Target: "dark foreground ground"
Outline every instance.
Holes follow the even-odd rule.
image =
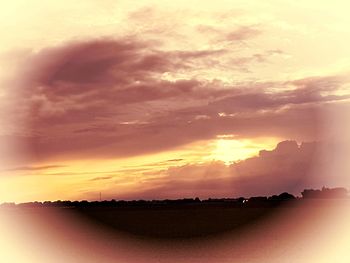
[[[310,208],[328,203],[327,200],[332,200],[332,205],[336,204],[338,200],[348,200],[347,190],[343,188],[336,188],[330,189],[325,187],[320,190],[304,190],[302,194],[303,198],[296,198],[292,195],[285,192],[277,196],[241,198],[212,199],[202,200],[195,198],[172,200],[150,200],[118,201],[114,200],[108,201],[75,201],[35,202],[19,204],[6,204],[0,205],[6,209],[30,209],[40,211],[53,208],[58,211],[71,213],[93,225],[97,229],[106,230],[110,233],[126,234],[142,238],[165,239],[181,239],[204,238],[227,234],[239,234],[243,231],[267,222],[273,217],[280,214],[292,214],[295,219],[295,215],[290,211],[301,205],[309,204]]]
[[[61,214],[68,214],[86,222],[94,228],[111,233],[129,235],[143,239],[184,239],[213,237],[234,232],[236,235],[246,229],[264,222],[283,211],[290,210],[301,202],[298,200],[291,200],[276,203],[264,200],[251,201],[246,203],[231,201],[202,202],[190,199],[183,201],[163,201],[151,202],[135,201],[119,203],[109,201],[95,202],[73,202],[35,203],[20,204],[15,206],[4,207],[5,210],[13,210],[28,214],[38,215],[53,212]]]
[[[124,206],[103,207],[101,203],[83,204],[78,208],[75,203],[70,206],[32,205],[5,207],[0,207],[0,262],[63,263],[61,262],[90,263],[102,262],[107,263],[123,262],[134,263],[151,263],[155,262],[170,263],[186,262],[195,263],[222,263],[237,262],[252,263],[269,262],[274,263],[349,262],[350,224],[350,200],[340,200],[297,200],[275,206],[265,202],[253,205],[245,202],[241,207],[233,202],[221,204],[213,203],[142,205],[131,204]]]
[[[199,238],[219,235],[227,233],[243,231],[247,227],[263,222],[278,212],[281,209],[277,207],[232,207],[225,205],[212,205],[198,204],[196,205],[187,205],[152,207],[130,207],[108,208],[95,207],[87,208],[74,208],[70,210],[100,227],[119,232],[135,235],[146,238],[161,238],[172,239]]]

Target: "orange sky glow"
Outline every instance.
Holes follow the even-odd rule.
[[[224,1],[145,1],[91,1],[23,1],[2,2],[0,12],[0,202],[17,202],[65,199],[96,200],[101,192],[104,199],[149,199],[195,197],[201,198],[272,194],[287,191],[297,193],[305,187],[328,185],[350,186],[346,176],[349,166],[342,167],[342,172],[330,179],[320,174],[336,162],[326,153],[331,149],[338,149],[341,156],[346,157],[348,149],[337,147],[349,143],[346,134],[350,126],[346,118],[350,110],[350,30],[349,3],[345,1]],[[340,124],[341,129],[329,129]]]

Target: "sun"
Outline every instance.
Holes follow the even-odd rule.
[[[247,139],[235,139],[235,137],[231,135],[221,135],[216,137],[218,138],[212,142],[213,149],[210,154],[206,159],[222,161],[226,164],[229,164],[236,161],[242,160],[258,155],[260,150],[272,150],[276,145],[279,141],[279,138],[269,138]]]

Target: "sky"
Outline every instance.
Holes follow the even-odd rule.
[[[227,197],[276,194],[286,191],[297,194],[306,187],[339,186],[350,187],[347,173],[350,169],[347,161],[350,102],[350,29],[349,4],[345,1],[202,1],[125,1],[95,0],[59,1],[15,1],[1,3],[0,20],[0,202],[21,202],[39,200],[97,200],[101,194],[104,199],[150,199],[196,197]]]

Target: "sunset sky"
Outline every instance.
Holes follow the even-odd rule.
[[[11,201],[19,202],[39,200],[76,199],[97,200],[101,191],[104,199],[151,199],[197,197],[201,198],[276,194],[287,190],[296,194],[305,187],[350,186],[345,169],[329,178],[320,173],[336,163],[328,153],[340,153],[339,161],[346,157],[347,149],[338,145],[345,145],[348,140],[346,132],[350,126],[345,120],[350,110],[350,21],[348,1],[291,1],[287,0],[253,1],[194,1],[131,1],[93,0],[61,1],[17,0],[0,3],[0,202]]]

